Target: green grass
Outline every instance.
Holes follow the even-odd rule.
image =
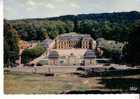
[[[140,79],[140,75],[130,76],[126,76],[119,78],[118,76],[117,78],[113,77],[102,77],[104,78],[99,77],[95,77],[83,78],[76,75],[66,74],[57,74],[56,76],[48,77],[45,76],[41,74],[27,74],[14,72],[4,73],[4,92],[7,94],[58,94],[67,91],[74,90],[81,91],[92,90],[111,89],[128,89],[129,85],[133,84],[134,85],[139,87]]]
[[[84,91],[88,90],[87,87],[88,86],[80,86],[76,89],[80,91]]]
[[[7,94],[36,94],[43,93],[54,94],[61,93],[65,91],[72,90],[77,90],[81,89],[81,90],[85,89],[89,89],[91,87],[87,85],[83,83],[85,80],[85,78],[81,78],[75,75],[65,74],[55,75],[57,76],[51,77],[47,77],[43,75],[37,74],[32,74],[16,73],[5,73],[4,86],[4,92]],[[96,79],[95,78],[90,82],[95,82]],[[83,86],[85,87],[82,87]]]

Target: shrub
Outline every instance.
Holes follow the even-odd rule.
[[[81,67],[79,67],[78,66],[77,71],[85,71],[85,69]]]
[[[25,49],[22,54],[22,63],[25,63],[23,64],[27,63],[32,60],[40,56],[44,53],[46,49],[42,46],[39,44],[37,46],[31,49]]]
[[[35,64],[38,66],[42,66],[43,65],[39,63]]]
[[[102,38],[98,38],[100,39],[97,39],[97,48],[101,48],[104,52],[103,53],[103,57],[112,58],[115,62],[119,62],[121,54],[122,54],[122,50],[123,50],[124,43],[118,42],[111,40],[106,40]]]

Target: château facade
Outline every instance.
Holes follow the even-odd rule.
[[[90,35],[84,34],[86,35],[82,34],[75,34],[69,33],[71,34],[64,34],[57,37],[55,41],[55,48],[58,49],[66,49],[75,48],[90,49],[94,49],[96,45],[95,46],[95,42],[93,42],[93,40]]]
[[[95,51],[96,46],[96,42],[90,35],[86,34],[79,34],[73,33],[69,33],[67,34],[63,34],[56,37],[50,45],[52,46],[48,48],[47,58],[48,62],[48,65],[92,65],[96,64],[96,59],[95,61],[96,56]]]

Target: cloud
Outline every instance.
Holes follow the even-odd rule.
[[[113,2],[110,2],[110,5],[107,7],[106,8],[110,9],[108,8],[113,8],[109,10],[111,10],[114,11],[112,10],[117,11],[130,11],[135,10],[140,11],[140,3],[136,2],[136,0],[129,0],[129,3],[128,0],[117,0]],[[139,0],[139,1],[140,1],[140,0]]]
[[[73,8],[79,9],[81,7],[79,5],[75,3],[71,3],[70,6]]]
[[[36,6],[36,2],[35,2],[32,0],[28,0],[27,3],[27,5],[32,6]]]
[[[44,6],[51,9],[54,9],[55,7],[53,4],[49,3],[47,4],[44,5]]]
[[[29,9],[31,5],[31,7],[37,7],[35,8],[42,7],[46,7],[52,9],[56,8],[55,7],[54,5],[48,2],[35,2],[35,0],[34,1],[32,0],[28,0],[27,3],[29,6],[28,5]]]
[[[55,0],[53,1],[60,2],[64,2],[66,0]]]
[[[140,11],[140,0],[5,0],[4,3],[4,16],[8,18],[9,19],[27,18],[38,17],[50,17],[63,15],[72,14],[77,14],[84,13],[82,14],[91,13],[98,13],[111,12],[115,12],[120,11],[118,12],[125,11],[132,11],[137,10],[135,11]]]
[[[137,0],[135,1],[140,2],[140,0]]]

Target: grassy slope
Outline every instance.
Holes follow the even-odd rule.
[[[67,74],[60,74],[53,77],[45,77],[44,75],[36,74],[32,74],[14,73],[5,73],[4,85],[4,92],[7,94],[56,94],[72,90],[82,91],[91,90],[110,90],[119,89],[128,90],[130,86],[131,85],[135,85],[138,89],[140,86],[140,75],[116,77],[96,77],[82,78],[75,75]]]
[[[51,94],[51,93],[55,94],[70,90],[82,90],[95,89],[98,87],[103,87],[99,84],[97,84],[98,82],[95,77],[89,79],[85,78],[81,78],[73,75],[67,74],[57,75],[54,77],[46,77],[42,75],[36,74],[21,74],[10,73],[6,74],[5,75],[4,84],[5,82],[4,90],[6,94],[32,94],[32,93],[36,94],[43,93],[47,93]]]

